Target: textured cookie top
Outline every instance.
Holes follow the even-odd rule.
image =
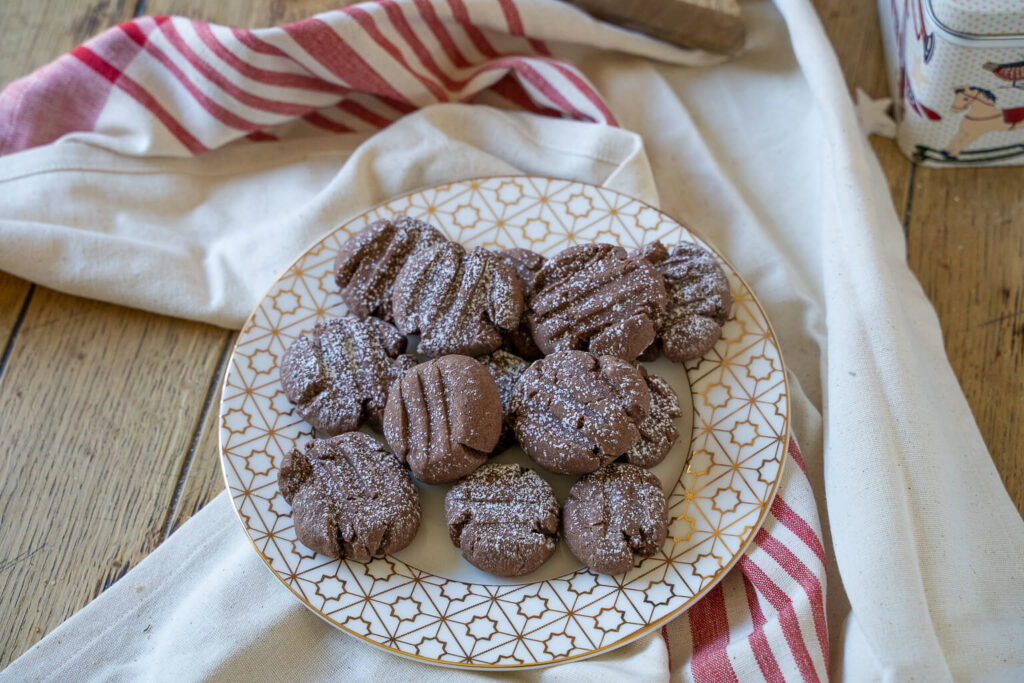
[[[645,468],[649,468],[661,463],[680,435],[674,424],[675,419],[681,417],[682,413],[676,393],[669,383],[662,378],[655,375],[648,375],[646,380],[650,393],[650,413],[638,426],[640,438],[625,454],[629,463]]]
[[[535,290],[529,298],[527,318],[534,341],[543,352],[549,354],[559,350],[580,349],[633,361],[653,341],[662,321],[668,300],[663,279],[651,263],[641,258],[628,255],[621,247],[604,244],[585,244],[568,248],[549,260],[540,270],[535,281]]]
[[[542,466],[556,473],[577,474],[593,471],[625,453],[640,437],[638,426],[650,412],[650,393],[638,369],[622,360],[609,356],[599,356],[581,351],[560,351],[535,362],[523,373],[516,385],[512,405],[515,434],[526,453]]]
[[[391,325],[375,318],[360,320],[354,315],[317,322],[311,335],[302,336],[293,342],[283,355],[280,365],[280,379],[286,395],[296,407],[296,412],[314,427],[328,434],[336,434],[357,429],[364,416],[379,429],[390,383],[415,363],[411,357],[400,355],[406,346],[406,338]]]
[[[419,351],[433,357],[449,354],[479,355],[493,351],[501,346],[502,338],[499,329],[514,330],[519,324],[523,309],[522,283],[509,266],[485,249],[478,247],[467,253],[461,245],[449,241],[420,249],[410,257],[399,273],[392,291],[392,307],[397,327],[405,334],[420,334]]]
[[[721,336],[722,327],[731,314],[732,299],[728,278],[715,256],[699,245],[684,242],[667,249],[659,242],[644,246],[639,255],[654,265],[664,278],[669,301],[659,338],[665,354],[673,362],[682,362],[701,357],[711,349]]]
[[[401,214],[392,218],[375,221],[351,237],[341,246],[334,263],[335,281],[341,289],[340,293],[351,314],[361,317],[376,315],[385,319],[391,319],[390,302],[392,284],[408,257],[417,249],[427,245],[445,242],[446,238],[436,229],[424,222]]]
[[[393,455],[389,453],[371,436],[358,432],[351,432],[328,439],[306,443],[305,452],[294,450],[285,455],[278,473],[278,484],[284,499],[293,507],[293,520],[298,538],[306,546],[327,556],[367,562],[373,557],[397,551],[409,544],[418,530],[421,513],[418,493],[410,477]]]
[[[435,484],[453,481],[471,472],[481,465],[496,445],[502,429],[502,405],[498,389],[486,366],[467,356],[449,355],[415,366],[390,388],[383,426],[385,435],[396,456],[408,465],[416,477],[425,483]]]
[[[515,386],[521,376],[530,365],[530,363],[516,355],[500,349],[490,354],[479,357],[476,360],[486,366],[497,386],[501,400],[503,411],[503,421],[505,431],[511,431],[513,422],[512,407],[512,402]]]
[[[491,573],[503,576],[520,576],[534,570],[550,557],[557,544],[560,507],[551,487],[535,471],[513,464],[490,464],[479,469],[453,486],[445,498],[445,517],[452,543],[461,548],[465,558],[475,566]]]
[[[515,248],[495,252],[498,257],[511,267],[524,283],[526,294],[532,292],[538,273],[547,261],[545,257],[529,249]]]
[[[647,470],[625,463],[612,463],[591,474],[582,477],[572,488],[564,507],[564,533],[570,549],[579,560],[597,573],[620,574],[629,571],[634,565],[634,552],[643,557],[652,556],[660,549],[665,539],[668,525],[666,500],[658,479]]]

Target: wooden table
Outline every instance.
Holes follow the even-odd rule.
[[[61,294],[0,272],[0,631],[1,668],[117,580],[223,488],[217,457],[216,400],[234,332]],[[1019,509],[1024,509],[1024,294],[1024,196],[1020,192],[1024,168],[944,170],[918,168],[900,154],[890,140],[871,141],[887,174],[895,204],[904,219],[910,263],[939,314],[951,360],[1002,477]],[[181,14],[229,25],[253,27],[292,21],[339,4],[321,0],[219,0],[6,0],[0,7],[0,83],[4,84],[44,64],[103,29],[140,14]],[[815,1],[839,54],[847,81],[878,97],[887,94],[874,2]]]

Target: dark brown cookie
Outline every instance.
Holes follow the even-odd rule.
[[[304,335],[293,342],[283,355],[280,366],[280,379],[286,395],[296,407],[296,412],[315,428],[332,435],[355,430],[365,417],[379,430],[390,384],[416,362],[409,356],[400,355],[406,348],[406,338],[391,325],[375,318],[360,320],[354,315],[317,322],[311,335]]]
[[[483,464],[496,445],[502,430],[502,406],[498,388],[486,367],[468,356],[449,355],[415,366],[391,386],[385,411],[383,430],[389,444],[398,458],[407,465],[419,480],[429,485],[454,481],[468,474]]]
[[[534,341],[543,352],[549,354],[559,350],[580,349],[603,355],[612,355],[631,362],[653,342],[662,322],[668,300],[663,279],[651,263],[641,258],[628,255],[623,248],[606,244],[587,244],[570,247],[551,259],[540,269],[535,282],[535,290],[528,300],[527,319]]]
[[[511,249],[493,252],[511,267],[523,283],[524,295],[524,300],[529,298],[533,291],[533,287],[537,274],[546,261],[545,257],[527,249]],[[527,322],[525,315],[516,329],[511,331],[502,331],[504,349],[530,361],[538,359],[544,355],[534,341]]]
[[[563,474],[579,474],[593,471],[624,454],[640,437],[638,426],[650,412],[650,393],[638,369],[622,360],[609,356],[598,356],[584,351],[559,351],[533,363],[522,375],[516,385],[512,405],[515,435],[525,452],[539,464],[552,472]]]
[[[502,343],[501,330],[513,330],[518,327],[523,309],[522,283],[509,266],[485,249],[478,247],[468,252],[458,243],[446,242],[419,250],[405,263],[396,280],[392,292],[392,308],[397,327],[405,334],[420,334],[419,351],[432,357],[450,354],[480,355],[498,349]]]
[[[298,540],[311,549],[330,557],[367,562],[373,558],[401,550],[412,541],[419,527],[421,511],[418,493],[410,477],[395,457],[371,436],[360,432],[349,432],[329,439],[314,440],[306,444],[304,453],[296,449],[285,455],[278,473],[278,484],[284,498],[292,507],[293,522]]]
[[[522,358],[506,351],[500,349],[492,353],[476,359],[485,365],[496,383],[502,403],[503,413],[503,430],[498,446],[495,450],[503,450],[514,444],[513,424],[514,420],[511,407],[515,385],[522,374],[529,367],[530,363]]]
[[[606,574],[621,574],[629,571],[634,565],[634,554],[647,558],[658,552],[665,540],[668,524],[666,499],[658,479],[651,472],[627,463],[612,463],[591,474],[582,477],[571,489],[563,510],[563,532],[568,545],[574,556],[593,571]]]
[[[349,238],[341,247],[334,262],[335,281],[341,289],[341,296],[347,305],[350,313],[362,317],[372,315],[391,320],[390,303],[391,287],[401,268],[412,253],[420,247],[447,241],[445,237],[435,228],[424,222],[400,214],[390,219],[381,219],[370,224]]]
[[[660,377],[653,375],[648,375],[643,370],[650,393],[650,413],[638,426],[641,438],[626,452],[625,457],[629,463],[649,469],[662,461],[680,436],[674,424],[674,419],[682,415],[677,395],[669,383]]]
[[[551,557],[557,545],[560,507],[551,487],[534,471],[515,464],[490,464],[481,468],[453,486],[445,497],[445,518],[452,543],[461,549],[464,558],[473,565],[489,573],[501,576],[521,576],[535,570]]]
[[[638,255],[654,265],[664,278],[669,302],[658,338],[666,356],[675,363],[702,357],[711,349],[721,336],[722,327],[731,315],[732,297],[727,276],[715,256],[701,246],[684,242],[667,249],[658,241],[644,247]]]

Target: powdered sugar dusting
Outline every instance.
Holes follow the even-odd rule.
[[[668,382],[658,376],[651,375],[645,378],[651,395],[650,413],[639,425],[640,439],[626,452],[625,456],[629,463],[649,469],[662,461],[680,436],[674,424],[674,420],[682,415],[677,395]]]

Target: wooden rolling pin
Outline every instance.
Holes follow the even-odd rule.
[[[745,40],[745,26],[736,0],[566,0],[598,18],[651,36],[667,42],[689,48],[698,48],[717,53],[733,55],[741,51]]]

